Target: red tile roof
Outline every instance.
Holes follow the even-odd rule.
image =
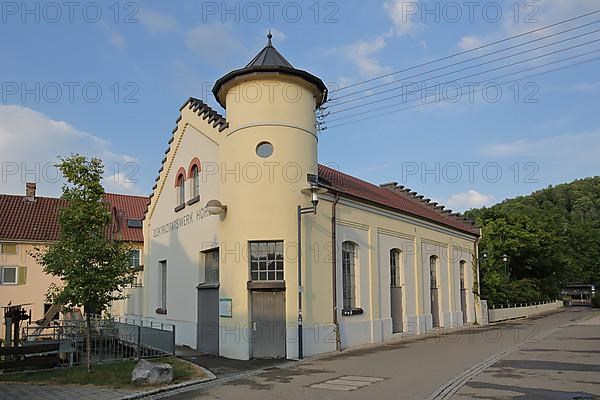
[[[471,235],[479,235],[479,228],[472,225],[461,218],[442,212],[412,196],[407,193],[397,193],[330,168],[323,165],[319,165],[319,182],[344,195],[351,197],[406,214],[435,223],[440,224]]]
[[[38,197],[32,202],[26,200],[25,196],[9,195],[1,194],[0,199],[0,240],[50,241],[59,240],[59,225],[58,220],[59,210],[67,205],[67,201],[60,198]],[[128,228],[127,219],[142,219],[148,199],[147,197],[112,194],[106,193],[105,198],[110,207],[113,215],[113,233],[118,239],[135,242],[143,242],[143,233],[141,228]]]

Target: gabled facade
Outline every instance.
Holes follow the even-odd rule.
[[[477,269],[475,258],[479,229],[456,215],[394,185],[377,186],[317,164],[318,143],[316,109],[328,98],[324,83],[314,75],[294,68],[273,46],[270,42],[246,67],[232,72],[217,81],[212,93],[227,112],[224,118],[198,99],[190,98],[183,106],[159,172],[144,221],[144,318],[176,324],[177,343],[229,358],[299,358],[298,314],[302,315],[302,351],[305,356],[363,344],[380,342],[400,334],[416,334],[438,327],[455,326],[475,322]],[[298,230],[298,207],[311,208],[310,191],[322,192],[316,213],[302,215]],[[301,286],[298,271],[298,234],[302,241]]]

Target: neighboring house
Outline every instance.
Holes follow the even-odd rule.
[[[234,359],[300,357],[297,322],[301,304],[303,355],[312,355],[370,343],[378,343],[401,334],[419,334],[437,327],[450,327],[476,322],[477,245],[481,229],[446,209],[394,184],[377,186],[316,163],[318,138],[316,110],[328,96],[322,80],[307,72],[294,68],[270,42],[246,67],[230,73],[218,80],[212,91],[227,113],[225,118],[198,99],[190,98],[183,106],[161,165],[144,221],[144,318],[176,325],[176,343]],[[321,193],[316,213],[305,213],[298,231],[298,206],[311,208],[311,192]],[[299,286],[297,247],[299,233],[302,238],[302,282]],[[338,132],[340,146],[347,138]]]
[[[43,248],[51,242],[58,240],[60,228],[58,219],[59,211],[67,205],[66,201],[60,198],[36,197],[36,183],[26,183],[26,196],[0,194],[0,306],[10,304],[30,304],[24,308],[31,310],[32,321],[42,319],[50,306],[45,300],[45,295],[51,283],[60,284],[60,279],[45,274],[41,267],[31,255],[35,248]],[[112,232],[116,238],[130,243],[133,249],[131,253],[131,265],[135,268],[141,267],[141,257],[143,246],[143,239],[141,221],[148,198],[106,193],[105,200],[110,207],[113,218]],[[141,313],[141,301],[135,294],[142,288],[133,287],[126,290],[133,294],[130,299],[113,305],[113,312],[133,314]],[[141,273],[135,286],[141,286],[142,277]]]

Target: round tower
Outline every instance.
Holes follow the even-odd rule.
[[[221,275],[220,297],[232,298],[232,318],[220,318],[223,329],[243,329],[256,323],[252,311],[253,300],[263,291],[277,291],[285,298],[285,316],[288,324],[297,321],[296,207],[310,205],[310,199],[300,191],[308,186],[307,174],[317,174],[317,133],[316,110],[326,99],[326,87],[321,79],[305,71],[294,68],[274,47],[270,32],[267,44],[247,66],[229,73],[217,81],[213,89],[216,99],[225,109],[229,127],[220,146],[221,199],[228,208],[220,229],[221,247]],[[267,272],[252,273],[256,266],[250,259],[252,242],[262,242],[270,258],[274,242],[283,249],[283,274]],[[247,339],[221,347],[221,355],[237,358],[257,357]],[[285,357],[295,358],[296,346],[288,343]],[[287,333],[288,342],[295,339]],[[273,268],[272,262],[266,269]]]

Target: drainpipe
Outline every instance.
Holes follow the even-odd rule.
[[[338,318],[337,297],[337,249],[336,242],[337,244],[336,233],[336,207],[339,201],[339,193],[336,192],[335,200],[332,204],[332,214],[331,221],[332,239],[331,237],[332,245],[332,277],[333,309],[333,320],[335,332],[336,340],[336,350],[341,352],[341,342],[340,335]]]

